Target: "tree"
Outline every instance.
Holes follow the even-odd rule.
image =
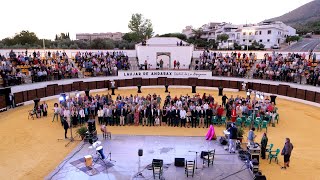
[[[15,44],[19,44],[23,45],[28,44],[32,45],[36,43],[37,43],[38,39],[38,38],[34,32],[31,32],[23,30],[24,31],[22,31],[18,34],[17,34],[14,36],[13,41]]]
[[[114,42],[112,40],[108,39],[107,40],[98,38],[93,40],[92,39],[91,45],[90,43],[92,49],[114,49],[115,47]]]
[[[138,35],[138,40],[141,41],[145,40],[148,38],[152,37],[153,33],[153,29],[152,24],[150,19],[145,19],[142,14],[135,13],[137,14],[132,14],[131,20],[130,20],[128,24],[128,28],[130,29],[132,33],[136,33],[137,37]]]
[[[299,41],[300,37],[298,36],[287,36],[286,39],[286,43],[294,42],[295,41]]]
[[[192,29],[192,34],[195,39],[200,39],[203,33],[203,29],[201,28],[197,28],[199,29]]]
[[[128,32],[130,33],[125,33],[122,38],[122,39],[127,41],[130,42],[139,42],[139,35],[137,33],[133,32]]]
[[[187,39],[186,35],[181,33],[168,33],[166,34],[161,35],[158,37],[176,37],[184,41],[188,40]]]
[[[227,34],[220,34],[222,35],[218,35],[217,38],[218,41],[223,42],[227,41],[229,39],[229,35]]]

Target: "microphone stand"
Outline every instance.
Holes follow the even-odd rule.
[[[192,152],[196,153],[195,163],[196,165],[196,169],[198,169],[197,166],[197,156],[198,152],[196,151],[190,151],[188,152]]]

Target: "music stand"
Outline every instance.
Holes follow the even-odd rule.
[[[198,158],[197,154],[200,152],[194,151],[190,151],[188,152],[192,152],[196,153],[195,163],[196,167],[196,169],[198,169],[197,166],[197,156]]]
[[[81,140],[75,140],[73,136],[72,130],[72,126],[73,126],[71,122],[70,123],[70,132],[71,138],[70,136],[69,142],[64,146],[67,147],[71,142],[78,141],[83,141]],[[58,141],[62,140],[66,140],[64,139],[58,139]]]

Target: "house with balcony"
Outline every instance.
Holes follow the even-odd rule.
[[[273,46],[281,46],[281,44],[285,42],[287,36],[293,36],[297,35],[295,29],[279,21],[272,21],[268,22],[263,22],[256,24],[234,25],[230,23],[210,23],[206,24],[201,27],[203,31],[201,38],[209,40],[213,39],[217,40],[218,35],[225,34],[229,36],[228,40],[223,42],[219,42],[218,48],[222,49],[226,49],[233,48],[235,43],[245,46],[250,45],[255,41],[261,44],[265,44],[265,48],[270,48]],[[188,26],[181,32],[187,35],[188,38],[192,36],[192,26]],[[189,32],[189,34],[185,33]]]
[[[287,36],[293,36],[297,35],[295,29],[282,23],[282,22],[277,21],[275,22],[265,22],[259,23],[255,25],[243,26],[241,29],[242,31],[240,36],[240,40],[239,44],[244,45],[250,45],[255,41],[261,44],[265,44],[265,48],[270,48],[274,46],[278,46],[278,47],[283,43],[285,42]]]

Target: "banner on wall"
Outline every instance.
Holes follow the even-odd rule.
[[[210,77],[212,76],[212,72],[208,71],[184,71],[164,70],[156,70],[154,71],[150,70],[146,70],[144,71],[120,71],[118,72],[118,76],[121,78],[135,78],[139,77],[144,78],[155,78],[159,77],[176,78],[203,78]]]

